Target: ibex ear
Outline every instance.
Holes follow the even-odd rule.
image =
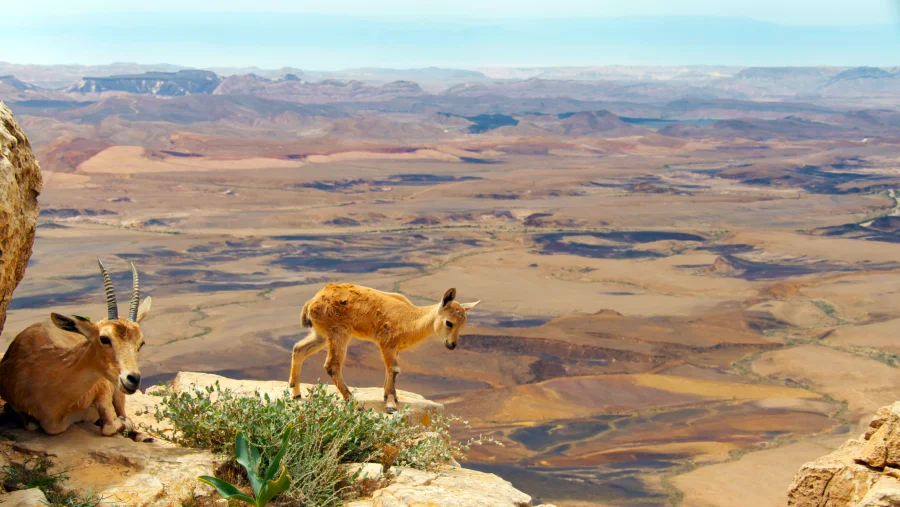
[[[90,339],[94,337],[97,328],[86,318],[79,316],[73,316],[74,318],[69,317],[55,313],[51,313],[51,320],[55,326],[62,330],[80,334]]]
[[[467,312],[478,305],[480,303],[480,299],[478,301],[470,303],[461,303],[460,306]]]
[[[151,297],[147,296],[143,301],[138,308],[138,312],[136,322],[139,323],[146,317],[149,312],[151,307],[152,301]]]
[[[442,299],[441,304],[442,308],[447,306],[451,302],[455,299],[456,293],[456,288],[449,288],[445,293]]]

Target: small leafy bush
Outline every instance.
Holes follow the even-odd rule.
[[[208,476],[200,476],[199,480],[214,487],[224,499],[229,499],[233,498],[256,507],[265,507],[275,496],[286,491],[290,486],[289,478],[285,467],[280,465],[291,435],[292,426],[288,425],[283,434],[281,447],[276,455],[269,464],[263,477],[258,476],[260,461],[260,454],[258,449],[250,445],[242,433],[238,432],[235,443],[235,449],[236,461],[245,469],[253,491],[253,497],[246,495],[235,486],[219,478]],[[274,477],[279,473],[278,479]]]
[[[389,416],[362,409],[356,401],[345,402],[320,384],[313,388],[302,403],[293,399],[287,390],[277,399],[259,395],[237,395],[230,390],[221,388],[218,384],[189,393],[176,393],[171,390],[165,391],[155,413],[157,420],[169,420],[174,433],[165,437],[183,446],[208,449],[237,459],[233,443],[240,431],[249,444],[260,450],[260,466],[267,467],[278,454],[281,443],[279,437],[287,426],[294,425],[293,437],[287,441],[282,460],[292,483],[286,495],[295,502],[326,507],[342,505],[342,500],[352,495],[351,485],[356,478],[341,465],[348,463],[369,462],[381,463],[386,470],[392,466],[407,466],[422,469],[433,469],[468,450],[468,444],[452,444],[449,433],[450,419],[434,418],[429,429],[407,422],[405,410]]]

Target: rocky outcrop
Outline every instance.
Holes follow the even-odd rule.
[[[0,496],[0,507],[45,507],[49,503],[45,495],[38,488],[33,488],[16,491]]]
[[[42,190],[42,180],[39,166],[33,155],[30,145],[24,133],[16,123],[10,109],[0,100],[0,333],[5,323],[6,310],[13,293],[23,276],[31,254],[39,208],[37,198]]]
[[[156,507],[180,505],[183,498],[213,496],[212,490],[195,480],[198,475],[212,475],[218,464],[216,456],[201,450],[181,448],[164,441],[138,443],[123,437],[102,437],[97,426],[79,423],[58,436],[49,436],[41,432],[30,432],[18,427],[3,427],[2,434],[13,439],[0,441],[0,466],[4,456],[14,460],[26,456],[47,456],[54,464],[53,472],[65,471],[70,478],[63,484],[66,488],[99,495],[111,504]],[[347,505],[354,507],[456,506],[463,507],[531,507],[533,503],[530,496],[514,488],[510,483],[495,475],[462,468],[452,462],[439,471],[428,472],[396,466],[390,469],[395,478],[387,486],[375,491],[371,497],[356,500]],[[236,380],[210,374],[181,372],[171,383],[175,392],[189,392],[218,384],[239,394],[260,393],[279,398],[289,388],[286,382]],[[157,386],[138,393],[127,398],[127,412],[136,425],[144,424],[164,433],[167,425],[152,416],[160,399]],[[413,393],[398,391],[400,407],[409,406],[415,421],[428,425],[433,417],[443,412],[443,406]],[[383,412],[384,405],[382,388],[354,389],[354,396],[365,406]],[[363,475],[374,480],[382,474],[381,465],[365,463]],[[0,495],[0,505],[13,500],[10,495]],[[313,386],[303,385],[301,393]]]
[[[900,401],[892,405],[879,409],[865,434],[859,438],[849,440],[834,452],[815,461],[805,464],[796,475],[790,487],[788,505],[794,507],[875,507],[900,505]]]

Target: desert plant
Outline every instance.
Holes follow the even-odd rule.
[[[263,477],[258,476],[260,465],[260,454],[258,449],[250,444],[240,431],[237,435],[235,441],[235,449],[236,461],[245,469],[252,488],[253,497],[246,495],[233,485],[223,480],[209,476],[199,476],[199,480],[215,488],[224,499],[234,499],[258,507],[265,507],[275,496],[288,490],[290,483],[286,468],[281,463],[291,437],[292,426],[288,425],[283,432],[281,445],[277,453],[271,460]]]
[[[278,435],[289,424],[293,424],[293,437],[288,443],[282,461],[289,474],[291,486],[286,495],[289,499],[317,506],[338,506],[351,493],[355,477],[343,465],[349,463],[374,462],[389,466],[405,466],[423,469],[435,468],[449,461],[451,457],[461,458],[472,442],[453,444],[449,433],[450,419],[435,416],[428,428],[408,421],[406,410],[389,417],[371,410],[363,410],[355,400],[345,402],[319,384],[312,389],[303,403],[297,403],[286,390],[278,399],[258,394],[238,395],[216,384],[201,390],[178,394],[169,389],[165,390],[155,413],[157,420],[165,420],[174,432],[164,437],[183,446],[208,449],[236,459],[235,438],[239,432],[262,452],[262,465],[266,467],[268,456],[275,456],[280,446]]]

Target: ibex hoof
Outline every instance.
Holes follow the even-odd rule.
[[[134,431],[129,434],[129,436],[133,441],[141,443],[151,443],[155,441],[154,437],[153,437],[146,433],[139,431]]]
[[[119,416],[119,418],[122,422],[124,426],[123,427],[123,432],[130,435],[130,434],[134,432],[134,426],[133,422],[129,419],[122,416]]]

